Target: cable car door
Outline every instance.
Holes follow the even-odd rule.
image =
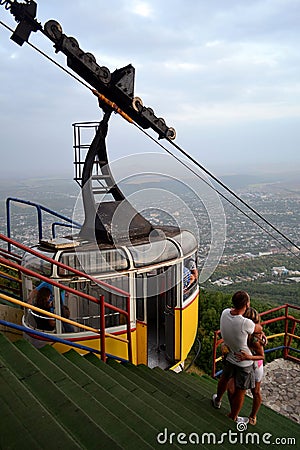
[[[165,318],[165,342],[166,358],[171,364],[175,362],[175,309],[177,302],[177,297],[176,293],[177,289],[176,280],[176,266],[169,266],[164,273],[165,277],[165,283],[166,285],[164,302],[165,306],[164,310]]]
[[[162,368],[166,368],[174,362],[175,348],[175,312],[176,298],[174,294],[176,290],[175,281],[175,267],[157,269],[137,275],[136,282],[137,350],[137,364],[142,363],[152,367],[158,366]]]

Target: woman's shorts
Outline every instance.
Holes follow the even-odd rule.
[[[255,378],[255,382],[261,382],[263,377],[263,365],[263,364],[259,366],[261,367],[256,367],[254,372]]]

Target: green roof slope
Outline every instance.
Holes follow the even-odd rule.
[[[215,410],[211,405],[211,396],[216,390],[216,381],[207,376],[197,377],[184,372],[179,374],[172,372],[127,364],[120,364],[113,360],[104,363],[91,353],[83,357],[72,350],[62,356],[48,345],[38,350],[23,340],[12,343],[0,334],[0,449],[9,449],[113,449],[196,448],[245,448],[266,448],[273,444],[285,446],[300,447],[300,429],[299,425],[263,406],[259,412],[257,426],[238,431],[237,425],[226,417],[228,403],[226,398],[220,410]],[[251,399],[246,398],[242,413],[247,416],[251,408]]]

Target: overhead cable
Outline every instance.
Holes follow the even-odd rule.
[[[229,193],[272,229],[288,242],[296,249],[300,252],[300,247],[296,244],[263,216],[246,202],[230,188],[200,163],[186,151],[169,138],[166,138],[167,141],[196,166],[209,176],[213,180]],[[178,157],[158,141],[135,122],[131,122],[149,138],[191,172],[205,183],[225,200],[250,220],[271,237],[292,254],[298,258],[300,256],[282,242],[268,230],[255,220],[246,212],[227,197],[219,190],[188,165],[185,161]],[[28,45],[77,81],[96,95],[99,95],[94,89],[48,55],[30,42],[26,41]],[[13,33],[15,31],[3,22],[0,21],[1,25]],[[124,117],[121,113],[122,111],[119,107],[116,111]]]

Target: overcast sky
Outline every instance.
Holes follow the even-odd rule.
[[[83,50],[94,54],[99,65],[107,66],[111,71],[131,63],[136,69],[135,95],[142,98],[144,105],[152,107],[157,115],[163,117],[177,132],[176,142],[212,171],[220,175],[238,170],[242,172],[287,169],[299,170],[300,154],[300,0],[109,0],[38,0],[38,20],[43,24],[51,18],[60,23],[66,35],[75,37]],[[21,48],[10,39],[10,32],[0,26],[0,131],[1,179],[8,176],[73,175],[73,139],[71,123],[79,121],[100,120],[102,115],[95,97],[84,87],[25,44]],[[111,159],[145,150],[161,152],[133,127],[114,115],[110,131],[109,151]],[[51,42],[40,33],[33,33],[29,40],[59,62],[65,65],[64,54],[55,54]],[[0,5],[0,19],[14,29],[16,25],[11,14]]]

